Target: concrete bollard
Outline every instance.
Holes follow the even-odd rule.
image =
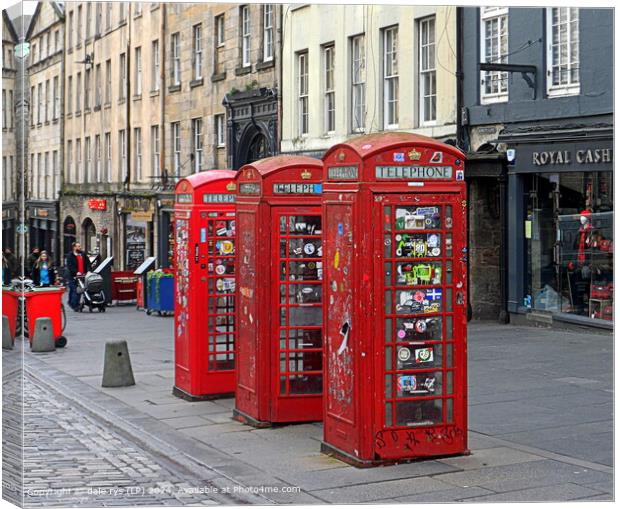
[[[2,348],[10,350],[13,349],[14,338],[11,335],[10,331],[9,320],[7,316],[3,315],[2,320]]]
[[[102,387],[123,387],[135,385],[127,344],[126,340],[118,340],[116,341],[110,341],[106,342],[105,348],[104,367],[102,383]]]
[[[31,352],[39,353],[55,351],[56,348],[55,344],[55,340],[51,318],[43,317],[35,319],[34,333],[31,339]]]

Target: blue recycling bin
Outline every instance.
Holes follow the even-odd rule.
[[[148,277],[147,294],[147,300],[146,313],[149,315],[156,311],[160,315],[169,315],[174,313],[174,277]]]

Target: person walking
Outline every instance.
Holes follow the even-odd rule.
[[[54,269],[52,261],[44,249],[40,254],[38,259],[34,265],[31,274],[31,278],[36,286],[47,287],[56,284],[56,270]]]
[[[40,247],[33,247],[30,254],[26,260],[24,273],[27,277],[31,274],[35,264],[39,258],[40,252]]]
[[[2,255],[2,283],[5,285],[9,285],[12,279],[18,276],[18,272],[19,266],[17,259],[10,248],[4,248]]]
[[[87,255],[82,250],[79,242],[74,242],[72,245],[72,251],[67,256],[66,263],[67,273],[69,277],[68,286],[69,284],[69,305],[74,311],[78,311],[79,302],[80,298],[77,292],[77,282],[76,277],[84,275],[91,270],[90,263]]]

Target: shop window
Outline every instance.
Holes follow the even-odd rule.
[[[561,173],[533,174],[529,179],[529,200],[524,229],[527,253],[527,272],[526,287],[523,305],[528,308],[559,313],[567,313],[597,319],[612,320],[613,302],[613,185],[611,172],[567,172]]]

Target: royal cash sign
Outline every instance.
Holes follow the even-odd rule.
[[[573,164],[573,161],[578,164],[594,164],[611,163],[613,160],[613,150],[610,148],[589,148],[585,149],[580,149],[573,152],[569,150],[544,151],[532,152],[532,163],[536,166],[559,165],[568,165]]]
[[[203,194],[203,203],[235,203],[235,195],[232,194],[216,193]]]
[[[92,210],[96,210],[105,211],[107,208],[107,201],[104,199],[89,199],[88,202],[88,207]]]
[[[452,178],[452,167],[448,166],[376,166],[375,175],[377,179],[448,179]]]

